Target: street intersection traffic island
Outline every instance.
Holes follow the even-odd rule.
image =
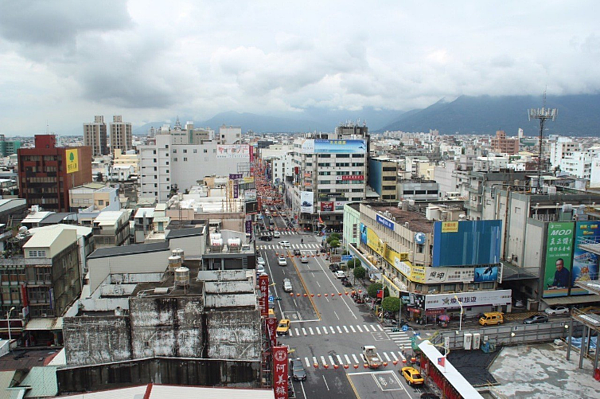
[[[379,371],[375,372],[371,371],[365,372],[348,373],[348,377],[351,381],[353,385],[358,391],[362,391],[362,387],[367,389],[375,384],[382,392],[404,390],[398,374],[397,370],[389,370],[387,371]]]
[[[286,318],[293,321],[297,321],[301,320],[301,319],[297,311],[283,311],[284,318]]]

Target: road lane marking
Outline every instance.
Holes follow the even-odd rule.
[[[318,359],[317,358],[313,356],[313,364],[318,364]]]
[[[359,364],[360,362],[354,353],[353,355],[352,353],[352,357],[353,359],[355,364]]]
[[[320,356],[321,360],[323,365],[327,365],[328,364],[325,359],[324,356]]]
[[[343,363],[342,359],[340,355],[335,355],[337,356],[338,364],[340,365],[344,364]]]
[[[329,333],[326,327],[324,325],[323,330],[324,334],[326,335],[330,334]]]
[[[340,334],[342,333],[342,331],[340,327],[341,326],[336,326],[337,329]]]
[[[319,334],[321,334],[319,327],[315,327],[317,334],[321,335]]]
[[[350,326],[350,328],[354,334],[356,331],[353,326]]]
[[[336,312],[334,310],[334,313],[338,320],[340,320],[340,319]]]
[[[330,355],[328,356],[330,363],[328,364],[333,365],[335,364],[335,362],[332,356]]]
[[[325,383],[326,387],[328,391],[330,390],[324,375],[322,376]]]
[[[307,335],[307,332],[305,328],[302,328],[302,331],[305,336]]]
[[[358,331],[362,333],[363,332],[360,326],[357,326],[357,329],[360,330]]]
[[[331,333],[334,334],[335,334],[335,331],[333,327],[331,325],[330,327]]]
[[[391,360],[391,359],[387,354],[386,352],[383,352],[383,354],[387,361],[390,362]]]
[[[370,325],[371,329],[375,332],[377,331],[374,325]]]
[[[305,363],[307,368],[309,368],[311,366],[310,361],[308,357],[305,357]]]
[[[384,331],[384,329],[380,326],[382,325],[377,325],[377,329],[378,327],[380,331]]]
[[[308,329],[310,333],[310,335],[314,335],[314,333],[311,327],[308,328]]]
[[[398,361],[398,358],[394,352],[391,352],[391,354],[394,360],[397,361]]]
[[[296,335],[300,335],[299,330],[298,328],[295,328],[295,333]]]
[[[345,326],[343,326],[344,329],[346,333],[349,333],[349,331],[347,327]]]
[[[405,360],[406,360],[405,356],[401,353],[403,352],[398,352],[398,353],[404,361]]]
[[[368,325],[363,325],[363,326],[365,330],[365,332],[369,332],[369,330]]]

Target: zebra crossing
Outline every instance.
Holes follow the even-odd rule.
[[[407,349],[411,347],[411,335],[407,332],[401,331],[403,330],[397,331],[393,331],[393,328],[386,328],[385,331],[391,340],[395,342],[398,347],[402,349],[402,348]]]
[[[365,363],[365,359],[361,353],[350,353],[348,354],[333,354],[317,356],[308,356],[303,358],[304,364],[307,368],[314,367],[323,367],[327,368],[333,366],[348,368],[350,366],[356,367]],[[401,351],[388,351],[384,352],[377,352],[383,361],[389,365],[394,365],[406,359]]]
[[[378,324],[366,324],[362,325],[322,326],[300,327],[291,327],[289,330],[289,336],[330,335],[350,333],[362,333],[383,332],[385,329]]]
[[[270,244],[256,245],[257,249],[263,250],[270,249],[308,249],[317,250],[321,248],[322,247],[318,244],[314,243],[298,244],[290,244],[290,248],[285,248],[276,243],[277,244]]]

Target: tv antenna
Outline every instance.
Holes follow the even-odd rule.
[[[546,120],[550,120],[555,121],[555,120],[559,111],[555,108],[551,109],[546,107],[546,91],[544,91],[543,102],[543,108],[533,108],[528,110],[528,118],[530,122],[533,119],[538,119],[540,124],[539,137],[538,171],[538,182],[537,189],[539,193],[542,188],[542,166],[543,144],[543,137],[544,125]]]

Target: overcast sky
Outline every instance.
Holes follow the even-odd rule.
[[[305,107],[358,110],[365,106],[406,111],[425,107],[442,98],[453,99],[460,95],[540,95],[546,87],[549,95],[595,93],[600,87],[600,13],[597,1],[351,1],[238,1],[62,0],[16,1],[0,0],[0,132],[9,135],[31,135],[44,132],[48,123],[51,131],[61,134],[81,132],[83,123],[93,121],[93,115],[103,115],[109,121],[115,113],[137,126],[152,121],[171,121],[177,114],[201,121],[225,111],[273,114],[292,111],[300,114]]]

